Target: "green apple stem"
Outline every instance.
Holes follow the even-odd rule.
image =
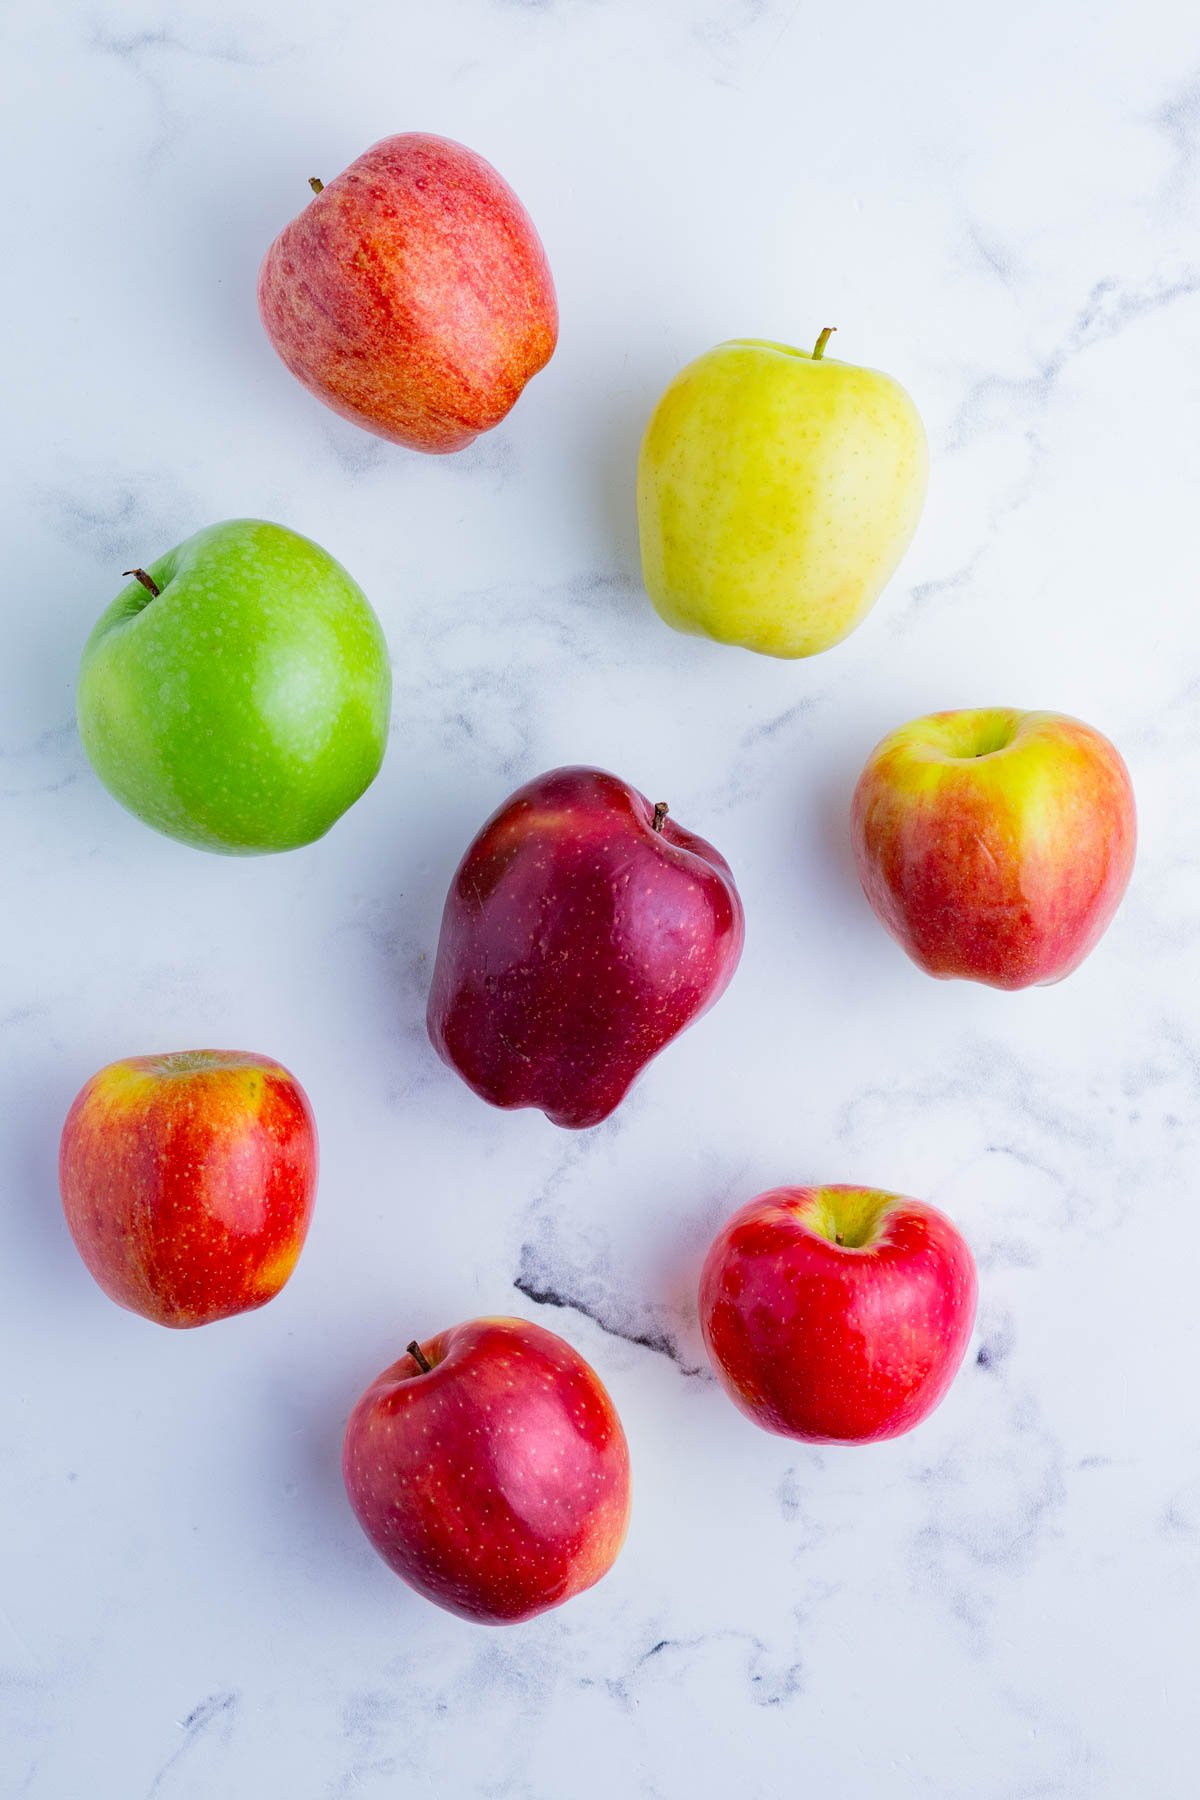
[[[407,1347],[407,1352],[413,1359],[422,1373],[432,1373],[432,1365],[425,1356],[418,1341],[414,1340]]]
[[[317,177],[309,177],[309,184],[314,194],[319,194],[323,191],[324,185],[323,181]]]
[[[837,327],[826,327],[821,330],[812,353],[812,360],[821,360],[824,354],[828,342]]]
[[[657,833],[661,833],[669,810],[668,802],[657,802],[654,806],[652,822],[652,829]]]
[[[150,575],[139,566],[122,572],[126,576],[134,576],[149,593],[153,597],[158,597],[162,591]]]

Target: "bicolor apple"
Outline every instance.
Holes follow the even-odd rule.
[[[512,189],[482,157],[450,139],[410,132],[381,140],[326,185],[312,180],[316,195],[270,246],[261,267],[257,297],[268,338],[287,367],[308,390],[341,416],[388,440],[438,454],[461,449],[505,418],[530,379],[548,363],[557,342],[557,304],[549,265],[532,221]]]
[[[1060,713],[987,708],[935,713],[888,734],[872,753],[857,784],[851,811],[854,851],[862,887],[879,920],[923,970],[940,978],[965,978],[1008,990],[1055,982],[1075,970],[1104,934],[1127,888],[1136,849],[1136,811],[1128,770],[1113,744],[1096,729]]]
[[[314,1116],[302,1086],[289,1071],[270,1058],[239,1052],[203,1050],[134,1057],[108,1065],[87,1081],[70,1108],[61,1136],[59,1167],[60,1191],[69,1229],[86,1266],[103,1291],[118,1304],[166,1327],[189,1328],[260,1307],[277,1295],[292,1273],[307,1233],[316,1191],[318,1150]]]

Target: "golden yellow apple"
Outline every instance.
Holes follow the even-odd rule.
[[[908,393],[886,374],[824,356],[828,328],[811,352],[750,338],[723,343],[688,365],[665,390],[646,429],[639,460],[638,501],[643,577],[651,599],[665,620],[678,629],[787,659],[807,656],[834,646],[860,623],[895,570],[916,529],[927,487],[928,453],[921,419]]]

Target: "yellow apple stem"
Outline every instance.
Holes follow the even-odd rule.
[[[158,586],[145,570],[138,567],[121,572],[126,576],[133,575],[153,597],[158,597],[161,591]]]
[[[821,360],[824,354],[826,346],[837,327],[826,327],[821,330],[812,353],[812,360]]]
[[[323,191],[324,185],[323,181],[317,177],[309,177],[309,184],[314,194],[319,194]]]
[[[661,833],[664,823],[669,811],[668,803],[658,801],[654,806],[652,822],[652,829],[657,833]]]
[[[432,1372],[432,1365],[425,1356],[418,1342],[414,1339],[407,1347],[407,1352],[413,1359],[422,1373]]]

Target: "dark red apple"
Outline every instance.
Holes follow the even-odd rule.
[[[630,1504],[629,1454],[619,1418],[598,1376],[566,1341],[533,1323],[503,1317],[474,1320],[416,1344],[367,1389],[352,1411],[345,1433],[343,1467],[347,1493],[363,1530],[389,1566],[420,1594],[462,1617],[486,1624],[513,1623],[533,1617],[593,1585],[611,1568],[625,1538]]]
[[[538,1107],[562,1127],[595,1126],[613,1111],[647,1062],[718,999],[733,975],[745,935],[741,903],[728,866],[710,844],[681,828],[628,784],[595,768],[567,767],[540,776],[513,794],[488,821],[466,852],[446,900],[428,1007],[428,1031],[438,1053],[481,1097],[503,1108]]]
[[[765,1429],[812,1443],[864,1443],[899,1436],[923,1420],[946,1394],[965,1352],[976,1312],[976,1273],[970,1249],[950,1220],[927,1203],[885,1192],[839,1185],[775,1189],[747,1203],[725,1224],[708,1252],[700,1282],[700,1319],[706,1346],[719,1379],[740,1410]]]
[[[504,418],[532,376],[549,361],[557,341],[557,305],[548,262],[531,220],[513,191],[484,159],[457,142],[412,132],[383,139],[324,187],[269,248],[259,275],[259,307],[267,335],[287,367],[314,395],[342,416],[393,442],[434,453],[459,450]]]
[[[316,1189],[318,1152],[315,1125],[306,1095],[292,1074],[271,1059],[245,1053],[202,1050],[131,1058],[100,1070],[83,1088],[68,1113],[60,1144],[60,1186],[67,1222],[85,1264],[101,1288],[117,1303],[165,1326],[195,1326],[261,1306],[279,1292],[293,1270],[307,1231]]]

